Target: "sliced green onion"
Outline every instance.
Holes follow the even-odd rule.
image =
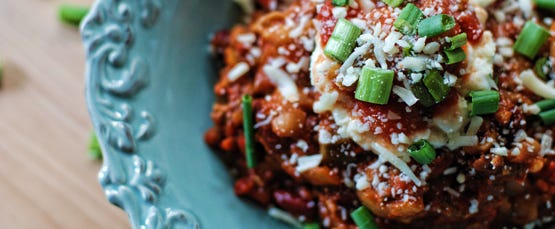
[[[378,229],[378,227],[376,223],[372,214],[368,208],[364,206],[362,206],[350,213],[351,217],[359,229]]]
[[[320,225],[317,223],[310,223],[303,225],[303,229],[320,229]]]
[[[412,46],[404,47],[402,51],[403,55],[403,57],[411,56],[411,53],[413,46],[411,45]]]
[[[343,62],[349,57],[352,51],[352,50],[349,45],[333,37],[332,38],[331,36],[326,45],[324,52],[327,56],[332,58],[338,61]]]
[[[440,14],[427,18],[421,21],[418,25],[418,32],[419,36],[424,37],[424,36],[429,37],[437,36],[454,28],[455,24],[456,24],[455,19],[451,16],[444,14]]]
[[[95,132],[93,131],[91,131],[89,139],[88,148],[88,153],[91,158],[95,160],[102,160],[103,157],[101,148],[97,137]]]
[[[402,4],[404,0],[384,0],[382,1],[391,7],[397,7]]]
[[[540,49],[547,40],[551,34],[545,28],[531,21],[528,21],[523,28],[514,45],[513,48],[515,51],[531,59],[534,59]]]
[[[364,67],[361,73],[355,94],[356,99],[370,103],[384,105],[388,103],[393,84],[394,76],[394,71],[390,70],[386,70],[378,68],[372,68]]]
[[[555,109],[551,110],[543,112],[540,113],[539,116],[542,121],[545,125],[550,125],[555,124]]]
[[[419,163],[422,164],[426,165],[431,163],[436,157],[436,152],[432,145],[427,141],[423,139],[412,144],[412,145],[408,147],[408,151],[411,157]]]
[[[343,18],[339,19],[325,48],[324,53],[330,57],[335,59],[341,62],[344,62],[352,52],[356,44],[356,40],[362,32],[362,30],[352,23]]]
[[[538,76],[539,77],[545,80],[551,71],[552,66],[548,58],[546,57],[542,57],[544,58],[541,58],[536,61],[534,70]]]
[[[425,86],[422,82],[418,82],[418,83],[412,85],[411,88],[411,89],[414,94],[419,100],[419,101],[423,106],[428,107],[429,107],[435,104],[434,98],[432,97]]]
[[[415,34],[418,23],[424,16],[422,12],[418,7],[411,3],[408,3],[403,9],[394,23],[394,26],[397,30],[406,35],[413,35]]]
[[[61,4],[58,8],[58,12],[60,20],[67,23],[75,25],[79,25],[82,20],[87,14],[89,10],[89,8],[87,7],[68,4]]]
[[[457,48],[453,50],[445,50],[444,52],[447,60],[446,63],[447,64],[449,65],[458,63],[464,61],[466,58],[466,54],[462,48]]]
[[[467,43],[467,35],[466,33],[462,33],[452,37],[448,38],[447,40],[450,44],[450,46],[445,50],[454,50],[463,46]]]
[[[436,103],[438,103],[444,100],[447,96],[450,90],[450,87],[444,82],[444,78],[442,76],[438,71],[434,70],[432,70],[424,77],[423,82],[426,87],[427,88],[429,93],[433,98]]]
[[[555,100],[553,99],[547,99],[540,101],[534,104],[539,107],[540,111],[544,112],[555,108]]]
[[[335,6],[344,6],[349,4],[349,0],[332,0],[332,4]]]
[[[499,92],[491,90],[486,90],[482,91],[474,91],[469,94],[471,98],[471,116],[491,114],[495,113],[498,110],[499,106],[500,97]]]
[[[535,0],[535,3],[538,8],[549,10],[555,10],[555,1],[551,0]]]
[[[332,33],[331,37],[335,38],[344,42],[350,45],[356,45],[356,39],[361,35],[362,31],[362,30],[351,22],[343,18],[342,18],[337,21],[337,22],[333,32]]]
[[[255,153],[254,140],[254,126],[253,121],[252,100],[252,96],[248,95],[244,95],[242,99],[243,111],[243,124],[245,141],[246,157],[247,164],[248,168],[252,168],[256,166],[257,158]]]

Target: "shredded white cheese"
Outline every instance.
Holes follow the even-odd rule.
[[[546,83],[539,79],[532,70],[529,69],[524,71],[520,74],[520,79],[522,80],[522,84],[527,88],[536,94],[544,98],[553,99],[555,99],[555,88],[546,84]]]
[[[238,79],[247,73],[250,69],[250,68],[248,64],[244,62],[241,62],[237,64],[232,68],[231,68],[227,75],[229,80],[232,82]]]
[[[381,145],[377,143],[372,143],[372,147],[373,149],[380,157],[381,158],[395,166],[397,168],[404,174],[408,177],[418,186],[422,186],[423,184],[413,172],[407,164],[407,163],[402,160],[394,154]]]
[[[411,90],[401,87],[396,85],[396,86],[393,87],[392,91],[398,96],[409,106],[413,106],[418,100]]]
[[[320,154],[316,154],[314,155],[298,157],[296,171],[300,173],[304,172],[313,168],[316,168],[321,163],[323,156]]]
[[[476,136],[457,136],[450,138],[447,144],[447,146],[450,150],[454,150],[461,147],[468,146],[473,146],[478,144],[478,137]]]
[[[293,79],[284,71],[279,68],[269,65],[263,67],[264,72],[268,77],[277,87],[282,96],[286,99],[291,102],[297,102],[299,99],[299,93],[296,85]]]

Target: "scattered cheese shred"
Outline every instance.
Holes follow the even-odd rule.
[[[407,163],[402,160],[394,154],[381,145],[377,143],[372,143],[372,145],[371,145],[373,149],[379,156],[393,165],[414,182],[419,187],[423,185],[422,181],[420,181],[413,172],[407,164]]]
[[[239,62],[241,63],[236,64],[228,73],[227,75],[229,80],[232,82],[238,79],[247,73],[250,69],[250,68],[248,64],[244,62]]]
[[[286,99],[291,102],[297,102],[299,99],[299,93],[296,85],[293,79],[284,71],[279,68],[269,65],[263,67],[264,72],[268,77],[277,87],[282,96]]]
[[[398,86],[394,86],[392,90],[394,94],[395,93],[398,96],[409,106],[413,106],[418,100],[411,90]]]
[[[315,154],[317,155],[305,156],[299,157],[297,161],[298,162],[297,164],[296,171],[300,173],[301,173],[316,167],[321,163],[322,159],[323,158],[321,154]]]
[[[455,136],[451,138],[450,138],[447,144],[447,146],[450,150],[454,150],[461,147],[468,146],[473,146],[478,144],[478,137],[476,136]]]
[[[546,84],[546,83],[539,79],[532,70],[529,69],[524,71],[520,74],[520,79],[521,79],[524,86],[536,94],[544,98],[553,99],[555,99],[555,88]]]
[[[471,136],[475,135],[477,134],[479,129],[483,123],[483,118],[479,116],[475,116],[471,118],[470,123],[466,132],[466,135]]]

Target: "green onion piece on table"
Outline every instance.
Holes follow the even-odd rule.
[[[537,106],[538,106],[541,112],[547,111],[555,108],[555,100],[553,99],[547,99],[540,101],[534,104]]]
[[[88,151],[90,157],[95,160],[100,160],[103,158],[102,151],[95,132],[93,131],[92,130],[89,138]]]
[[[540,113],[539,116],[542,121],[545,125],[550,125],[555,124],[555,109],[551,110],[550,110],[543,112]]]
[[[536,0],[534,1],[537,7],[541,9],[551,10],[555,10],[555,1],[553,0]]]
[[[408,3],[403,9],[394,23],[394,27],[403,34],[408,35],[414,35],[416,32],[416,30],[418,23],[424,16],[422,12],[418,7],[411,3]]]
[[[491,90],[485,90],[483,91],[474,91],[469,94],[471,98],[471,116],[491,114],[495,113],[499,107],[500,96],[499,92]]]
[[[349,0],[332,0],[332,4],[335,6],[344,6],[349,4]]]
[[[531,59],[535,58],[538,52],[547,40],[549,38],[550,34],[547,29],[529,20],[524,26],[513,47],[515,51]]]
[[[61,21],[71,24],[75,25],[79,25],[82,20],[87,14],[89,12],[89,8],[87,7],[68,4],[63,4],[59,6],[58,11],[59,17]]]
[[[446,63],[447,64],[449,65],[459,63],[465,60],[466,58],[466,54],[462,48],[457,48],[453,50],[445,50],[444,52],[447,60]]]
[[[427,141],[422,139],[414,143],[410,146],[408,148],[408,152],[412,158],[418,162],[419,163],[425,165],[430,164],[436,157],[436,152],[432,145]]]
[[[445,84],[443,76],[437,71],[436,70],[432,70],[424,77],[423,82],[427,89],[429,93],[433,98],[436,103],[438,103],[444,100],[447,96],[450,90],[450,87],[446,84]]]
[[[546,57],[542,57],[536,61],[534,69],[537,76],[544,80],[546,79],[548,75],[551,71],[552,70],[552,66],[548,58]]]
[[[445,50],[455,50],[455,49],[463,47],[467,42],[467,35],[466,33],[462,33],[452,37],[448,38],[447,40],[450,44],[450,46]]]
[[[359,229],[378,229],[378,227],[370,211],[367,207],[363,206],[362,206],[350,213],[351,217]]]
[[[404,0],[384,0],[382,1],[391,7],[397,7],[402,4]]]
[[[347,59],[352,52],[356,45],[356,40],[362,32],[362,30],[348,20],[341,18],[343,19],[339,19],[329,40],[328,41],[324,50],[324,53],[328,56],[337,60],[343,62]]]
[[[414,84],[411,86],[411,90],[416,97],[418,98],[420,103],[425,107],[429,107],[435,104],[434,98],[432,96],[428,91],[424,84],[421,82],[417,82],[419,83]]]
[[[437,36],[454,28],[456,23],[455,24],[455,19],[451,16],[444,14],[440,14],[422,20],[418,25],[418,35],[422,37],[424,36],[429,37]]]
[[[303,229],[320,229],[320,225],[317,223],[310,223],[303,225]]]
[[[254,126],[253,119],[252,102],[253,98],[249,95],[244,95],[242,99],[243,113],[243,125],[245,141],[246,156],[247,166],[251,168],[255,167],[257,163],[257,158],[255,153],[254,140]]]
[[[364,67],[361,73],[355,94],[356,99],[370,103],[384,105],[388,103],[393,84],[394,76],[394,71],[377,68],[372,68]]]

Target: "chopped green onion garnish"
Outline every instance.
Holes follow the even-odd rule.
[[[411,52],[413,47],[411,46],[413,45],[406,47],[404,47],[402,51],[403,55],[403,57],[411,56]]]
[[[471,116],[491,114],[495,113],[498,110],[499,106],[500,97],[499,92],[491,90],[486,90],[482,91],[474,91],[469,94],[471,98]]]
[[[436,157],[436,152],[432,145],[427,141],[423,139],[414,143],[410,146],[408,148],[408,152],[412,158],[421,164],[422,164],[426,165],[431,163]]]
[[[555,109],[551,110],[543,112],[540,113],[539,116],[544,124],[546,125],[550,125],[555,124]]]
[[[433,98],[436,103],[438,103],[444,100],[447,96],[450,90],[450,87],[444,82],[444,78],[443,77],[438,71],[434,70],[432,70],[424,77],[423,82],[426,87],[427,88],[429,93]]]
[[[248,168],[252,168],[255,167],[257,162],[257,158],[255,153],[254,140],[254,126],[253,121],[252,100],[252,96],[248,95],[244,95],[242,99],[243,111],[243,125],[245,141],[246,159]]]
[[[552,66],[548,58],[547,57],[543,57],[543,58],[538,59],[535,64],[535,71],[538,76],[539,77],[545,80],[547,77],[547,76],[551,71]]]
[[[555,1],[551,0],[535,0],[535,3],[538,8],[549,10],[555,10]]]
[[[390,70],[386,70],[378,68],[372,68],[364,67],[361,73],[355,94],[356,99],[370,103],[384,105],[388,103],[393,84],[394,76],[394,71]]]
[[[448,38],[447,40],[450,44],[450,46],[445,50],[454,50],[463,46],[467,43],[467,35],[466,33],[462,33],[452,37]]]
[[[378,227],[374,220],[374,218],[368,208],[364,206],[361,206],[350,214],[352,219],[358,227],[360,229],[378,229]]]
[[[382,1],[391,7],[397,7],[402,4],[404,0],[384,0]]]
[[[317,223],[310,223],[303,225],[303,229],[320,229],[320,225]]]
[[[103,156],[102,153],[102,151],[95,132],[93,131],[91,131],[89,141],[88,148],[88,152],[90,157],[95,160],[101,160]]]
[[[413,35],[415,34],[418,23],[424,16],[422,12],[418,7],[411,3],[408,3],[403,9],[394,23],[394,26],[397,30],[406,35]]]
[[[446,64],[450,65],[464,61],[466,58],[466,54],[462,48],[457,48],[453,50],[445,50],[444,52],[447,59]]]
[[[540,101],[534,104],[539,107],[541,112],[547,111],[555,108],[555,100],[553,99],[547,99]]]
[[[352,50],[349,45],[331,36],[326,45],[324,52],[327,56],[332,58],[338,61],[343,62],[348,58],[352,51]]]
[[[435,104],[434,98],[431,96],[427,89],[422,82],[419,82],[411,86],[411,89],[414,94],[419,100],[419,101],[423,106],[428,107],[429,107]]]
[[[419,36],[424,37],[424,36],[429,37],[437,36],[454,28],[456,23],[454,17],[444,14],[440,14],[425,19],[421,21],[418,25],[418,32]]]
[[[325,54],[339,61],[344,62],[349,56],[352,52],[356,44],[356,40],[362,32],[362,30],[348,20],[341,18],[343,19],[339,19],[325,48],[324,51]]]
[[[59,6],[58,11],[59,16],[60,20],[61,20],[67,23],[75,25],[79,25],[81,21],[87,14],[89,10],[89,8],[87,7],[68,4],[63,4]]]
[[[332,0],[332,4],[335,6],[344,6],[348,4],[349,4],[349,0]]]
[[[356,39],[361,35],[362,31],[362,30],[351,22],[343,18],[342,18],[337,21],[337,22],[333,32],[332,33],[331,37],[332,37],[350,45],[353,47],[356,45]]]
[[[515,51],[531,59],[534,59],[540,49],[547,40],[551,34],[545,28],[529,20],[525,25],[517,39],[513,47]]]

